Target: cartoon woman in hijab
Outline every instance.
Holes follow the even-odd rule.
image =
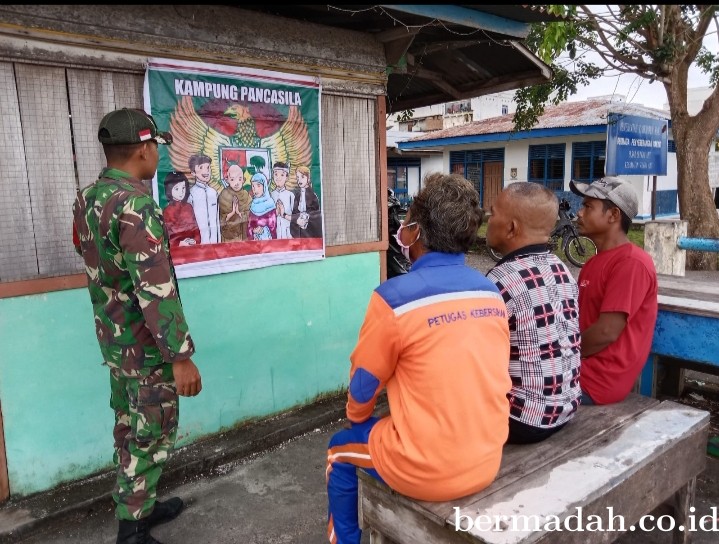
[[[251,177],[251,186],[252,200],[249,211],[248,230],[248,240],[268,240],[276,238],[276,224],[277,220],[276,211],[276,206],[269,193],[268,180],[264,174],[258,172]]]

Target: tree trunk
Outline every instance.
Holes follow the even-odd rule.
[[[702,123],[702,115],[674,119],[672,129],[677,150],[677,178],[679,205],[681,219],[688,221],[688,235],[691,237],[719,239],[719,218],[709,183],[708,168],[708,149],[713,137],[705,135],[707,123]],[[718,253],[687,251],[686,268],[689,270],[716,270],[719,259]]]

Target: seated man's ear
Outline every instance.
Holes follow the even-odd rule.
[[[507,234],[508,238],[513,238],[519,235],[520,231],[520,225],[516,218],[513,218],[508,224],[508,229]]]

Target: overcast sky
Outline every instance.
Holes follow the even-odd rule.
[[[606,77],[595,80],[588,86],[578,90],[577,94],[570,97],[568,101],[577,101],[593,97],[618,94],[625,96],[626,101],[654,108],[661,109],[667,103],[666,92],[662,84],[655,82],[650,84],[648,80],[633,74],[626,74],[616,77]],[[709,78],[697,68],[693,67],[690,70],[688,88],[709,86]]]

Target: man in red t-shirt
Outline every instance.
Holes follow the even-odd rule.
[[[577,223],[580,233],[590,238],[596,244],[598,253],[585,264],[579,275],[579,320],[581,335],[581,357],[580,384],[583,392],[582,404],[610,404],[624,400],[631,390],[649,355],[658,310],[657,295],[657,277],[653,261],[645,251],[629,241],[627,235],[633,219],[638,214],[638,201],[636,193],[629,182],[617,177],[605,177],[590,184],[570,182],[570,189],[576,194],[584,197]]]

